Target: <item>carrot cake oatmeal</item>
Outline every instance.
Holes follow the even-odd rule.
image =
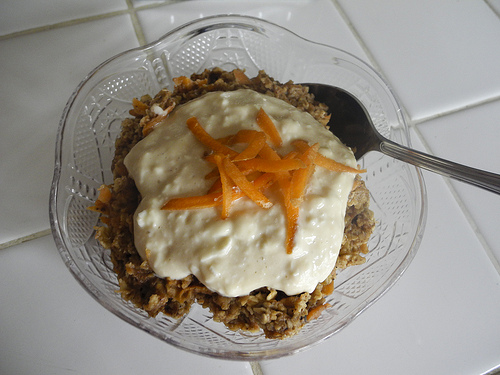
[[[186,314],[194,302],[212,311],[214,320],[223,323],[232,330],[263,331],[266,337],[281,339],[294,335],[309,321],[317,318],[328,305],[324,298],[333,292],[335,270],[364,263],[368,240],[374,228],[373,214],[369,209],[369,195],[351,150],[343,145],[327,128],[329,117],[326,106],[316,102],[305,86],[278,83],[263,72],[250,80],[241,70],[229,72],[216,68],[190,77],[176,77],[173,91],[162,90],[154,98],[147,96],[134,100],[130,118],[123,122],[112,166],[114,181],[110,186],[103,186],[93,209],[101,213],[102,226],[97,227],[97,239],[109,250],[123,298],[132,302],[153,317],[162,312],[177,319]]]

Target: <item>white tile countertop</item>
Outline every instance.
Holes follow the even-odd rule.
[[[500,372],[500,243],[497,238],[500,226],[500,196],[423,171],[428,197],[428,216],[424,238],[413,262],[395,286],[340,333],[302,353],[285,358],[255,363],[226,361],[197,356],[165,344],[112,315],[89,296],[67,270],[52,239],[48,215],[49,192],[53,171],[56,134],[63,107],[77,85],[93,67],[119,52],[150,42],[176,27],[203,16],[226,13],[237,13],[259,17],[279,24],[308,39],[344,49],[368,62],[389,82],[408,115],[413,147],[470,166],[500,173],[500,1],[410,0],[397,2],[389,0],[191,1],[91,0],[86,1],[52,0],[19,0],[0,3],[0,114],[0,374],[262,374],[267,375],[317,373],[324,374],[486,374]]]

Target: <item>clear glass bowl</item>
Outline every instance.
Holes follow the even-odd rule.
[[[94,238],[94,227],[98,222],[98,214],[85,209],[95,201],[100,184],[113,182],[110,167],[114,152],[114,141],[119,133],[122,120],[128,116],[132,98],[147,94],[154,95],[163,87],[172,88],[172,77],[200,72],[206,68],[219,67],[229,70],[242,67],[251,78],[262,69],[279,81],[331,83],[353,93],[364,103],[381,134],[397,142],[409,146],[408,129],[398,103],[387,86],[375,71],[356,57],[337,49],[305,40],[281,27],[256,18],[226,15],[201,19],[174,30],[159,40],[144,47],[122,53],[101,64],[82,81],[68,101],[60,123],[57,141],[55,169],[50,198],[50,214],[53,236],[62,257],[72,274],[99,303],[122,319],[168,343],[198,354],[227,359],[258,360],[290,355],[316,344],[338,332],[380,297],[398,280],[413,258],[422,238],[426,215],[426,199],[424,183],[418,169],[377,153],[369,153],[359,162],[369,171],[364,176],[371,193],[371,206],[375,213],[377,225],[369,246],[366,264],[340,271],[335,282],[335,290],[328,300],[331,305],[318,319],[308,323],[300,333],[286,340],[268,340],[263,335],[229,331],[223,324],[213,322],[208,311],[196,305],[185,318],[176,320],[163,315],[153,318],[122,299],[116,291],[118,286],[109,255]]]

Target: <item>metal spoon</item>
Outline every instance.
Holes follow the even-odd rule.
[[[500,175],[480,170],[452,162],[417,151],[398,144],[382,136],[375,128],[366,109],[358,99],[342,89],[332,86],[321,84],[303,84],[309,86],[309,91],[314,94],[317,101],[324,103],[328,106],[332,116],[329,123],[330,129],[343,143],[355,150],[355,156],[357,160],[370,151],[379,151],[389,156],[414,165],[473,185],[495,193],[500,194]]]

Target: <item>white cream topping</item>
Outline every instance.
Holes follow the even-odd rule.
[[[270,190],[265,192],[275,204],[269,209],[262,209],[247,198],[242,198],[232,206],[230,217],[224,220],[220,219],[220,208],[177,211],[168,211],[159,209],[170,198],[206,194],[213,181],[203,178],[214,167],[202,158],[208,151],[192,134],[186,126],[186,119],[195,116],[207,132],[217,139],[234,133],[243,128],[260,130],[255,120],[261,106],[273,120],[283,139],[283,146],[278,152],[283,155],[294,149],[290,144],[293,140],[302,139],[310,143],[319,143],[321,154],[355,168],[357,163],[352,152],[309,114],[301,111],[281,100],[248,90],[233,91],[210,93],[176,108],[166,119],[132,149],[125,159],[125,164],[142,197],[134,218],[134,234],[136,248],[144,260],[148,249],[150,265],[158,276],[179,279],[193,274],[210,289],[228,297],[245,295],[256,289],[266,286],[280,290],[289,295],[313,291],[317,284],[326,279],[335,266],[344,233],[344,218],[348,197],[353,185],[354,173],[334,173],[317,166],[308,186],[305,198],[300,207],[299,226],[292,255],[287,254],[285,248],[285,221],[284,210],[278,194]]]

